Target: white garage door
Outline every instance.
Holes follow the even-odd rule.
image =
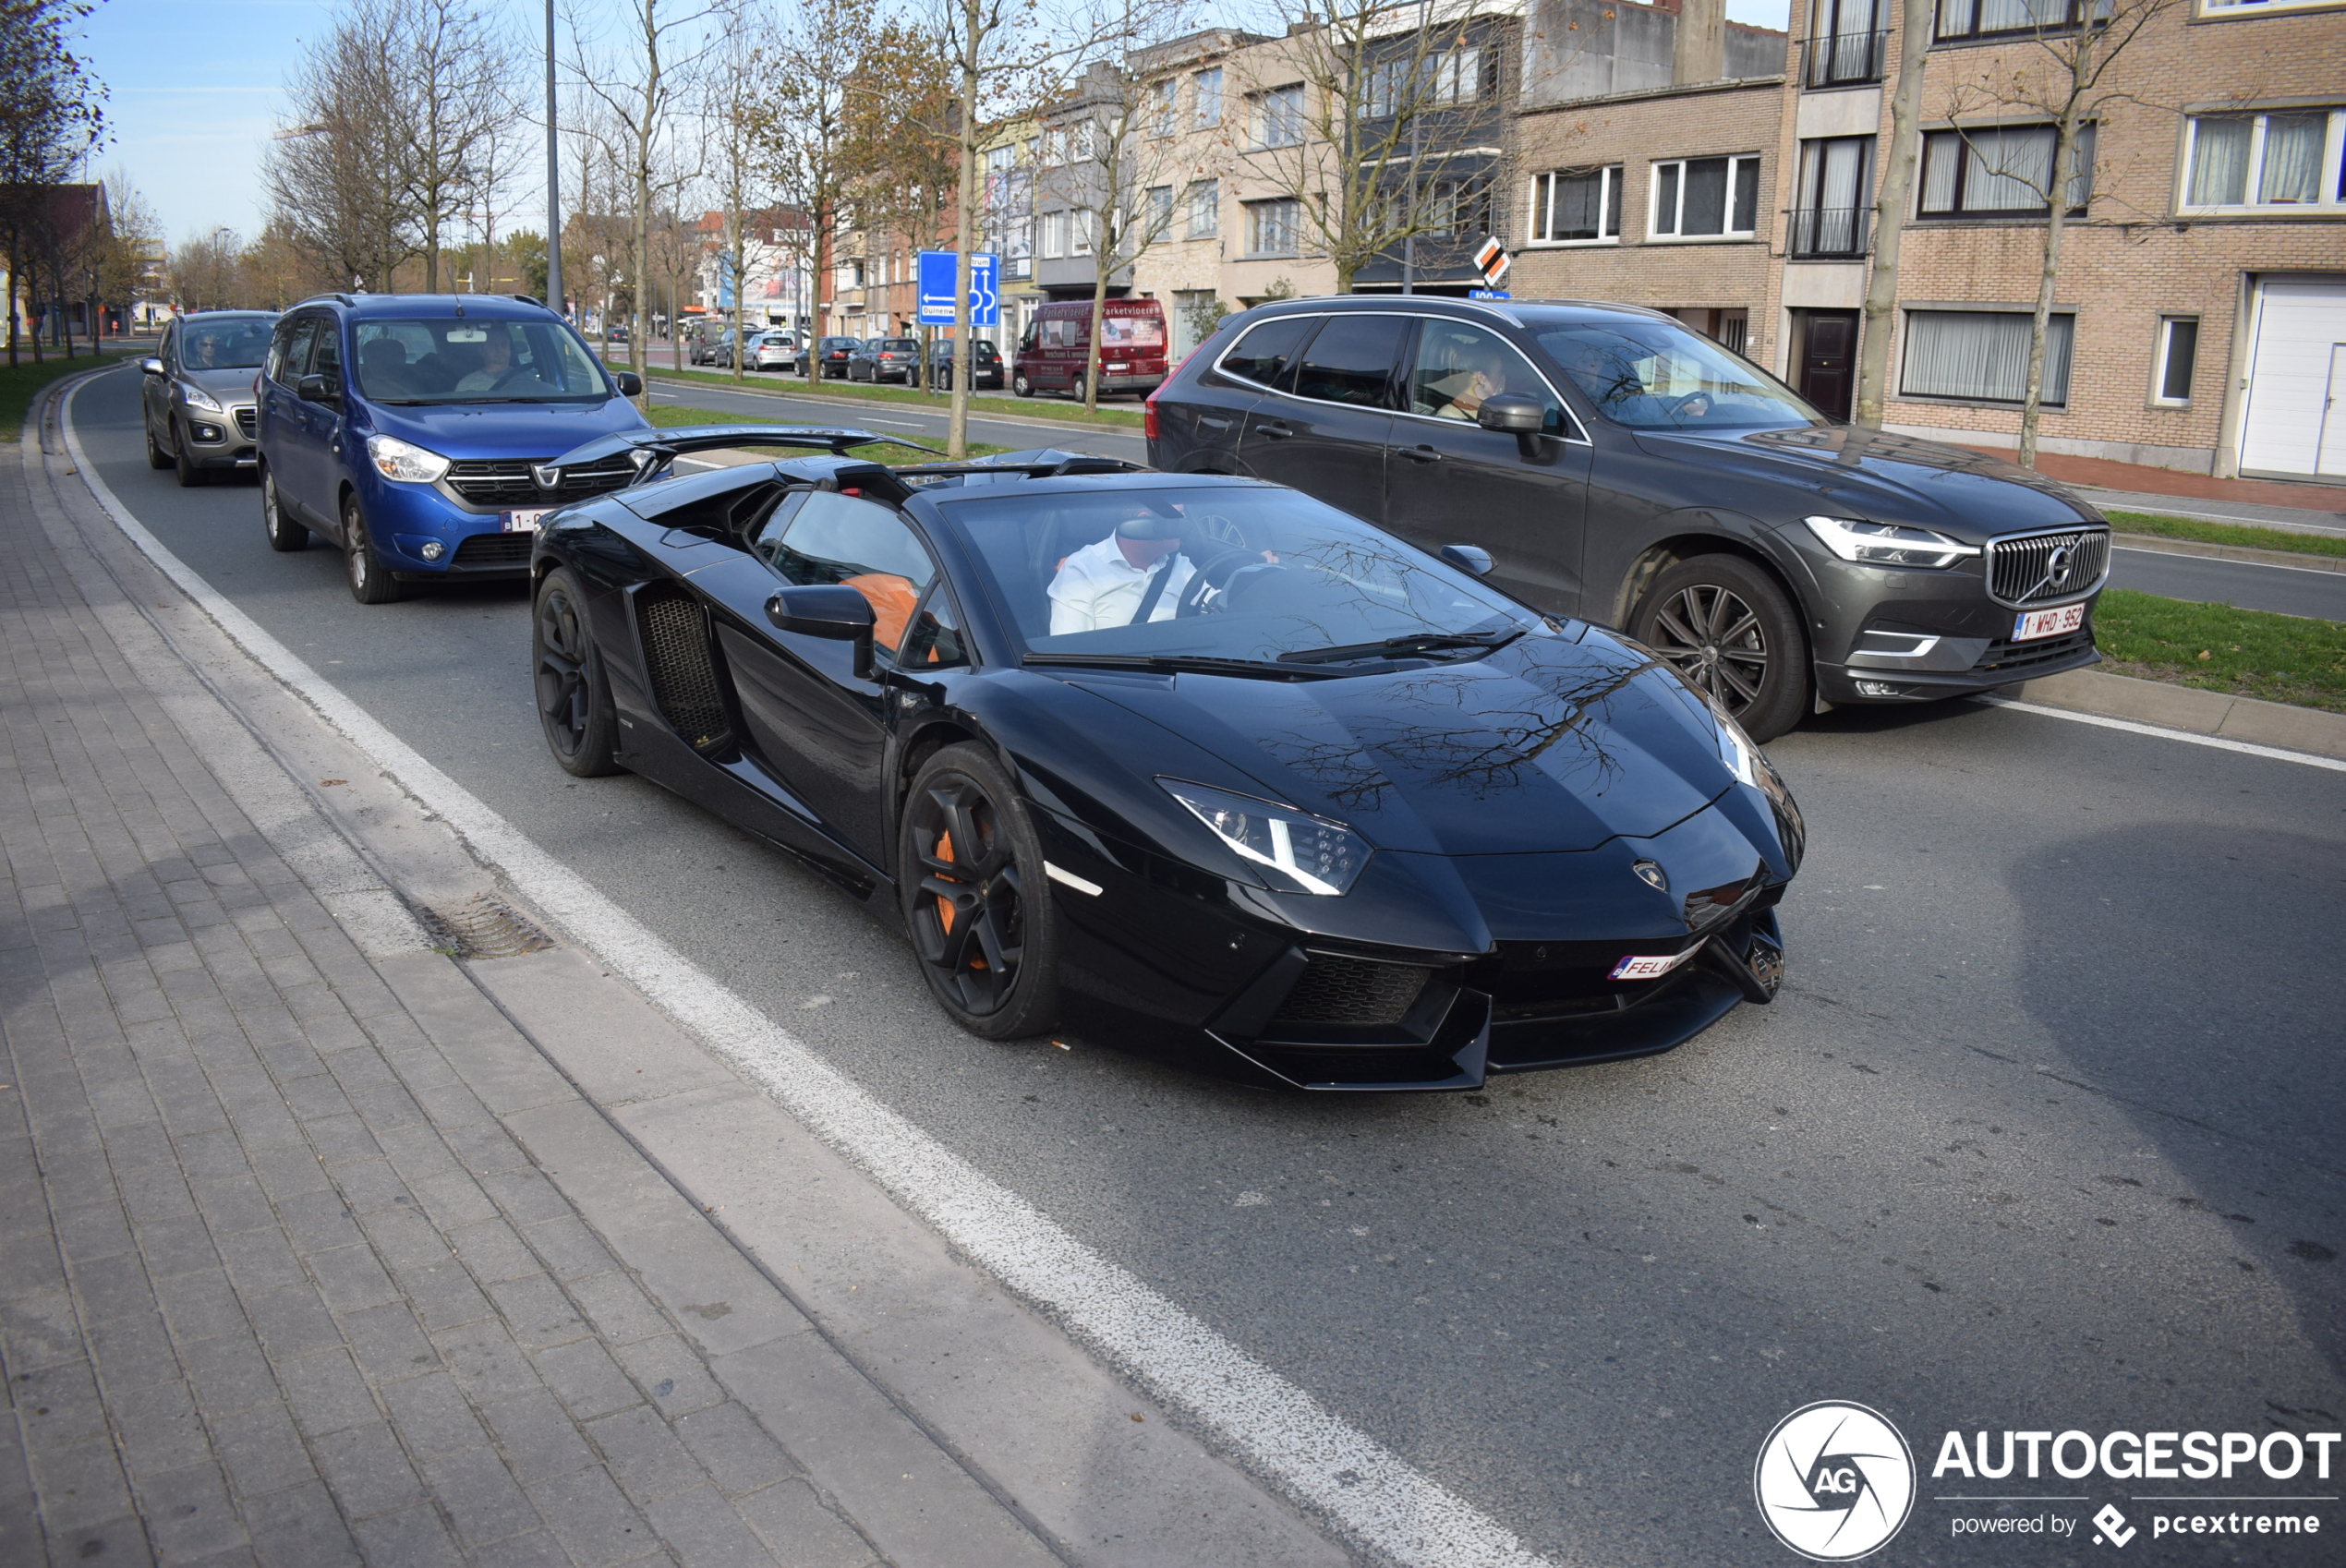
[[[2274,279],[2263,283],[2243,428],[2241,467],[2265,473],[2346,477],[2346,387],[2335,379],[2346,371],[2346,278]]]

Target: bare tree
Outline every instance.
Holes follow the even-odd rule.
[[[390,288],[394,269],[422,245],[414,211],[403,195],[398,171],[409,166],[411,128],[405,123],[401,79],[392,62],[403,31],[393,0],[355,0],[328,34],[309,45],[288,87],[289,109],[263,165],[273,221],[320,260],[337,284]]]
[[[752,74],[764,90],[744,107],[747,123],[766,158],[769,177],[782,204],[804,213],[807,237],[803,265],[815,283],[816,300],[809,301],[808,348],[804,363],[809,381],[820,379],[820,367],[810,342],[819,330],[819,298],[836,257],[849,175],[846,152],[849,85],[857,65],[867,56],[876,26],[872,0],[802,0],[779,38],[755,54]]]
[[[1892,97],[1892,137],[1875,207],[1875,235],[1865,302],[1856,383],[1853,403],[1853,423],[1879,429],[1885,416],[1887,367],[1894,324],[1903,235],[1918,154],[1921,103],[1927,60],[1935,23],[1936,0],[1904,0],[1898,82]]]
[[[105,176],[106,199],[104,230],[90,257],[91,295],[97,301],[120,307],[126,326],[133,315],[139,296],[156,286],[166,257],[161,226],[151,205],[131,181],[126,169],[117,167]]]
[[[387,4],[392,50],[387,59],[393,105],[407,134],[396,170],[401,195],[419,233],[427,292],[438,292],[442,233],[469,207],[485,199],[497,139],[520,118],[522,110],[516,88],[521,55],[503,24],[466,0],[358,0],[362,6]]]
[[[892,264],[900,258],[910,267],[913,253],[940,240],[943,212],[954,191],[959,139],[949,67],[938,53],[937,34],[904,23],[889,22],[875,32],[862,66],[850,82],[843,161],[850,177],[855,223],[865,235],[867,253],[875,241]],[[924,352],[908,381],[915,387],[925,385],[928,356]]]
[[[71,48],[73,28],[95,7],[89,0],[0,0],[0,242],[7,270],[7,349],[9,365],[18,362],[21,314],[17,298],[30,268],[54,250],[53,231],[60,221],[53,188],[107,136],[102,103],[106,91]],[[31,345],[36,363],[42,356],[37,332]]]
[[[222,226],[172,248],[167,265],[175,307],[185,312],[236,307],[244,303],[239,275],[243,245],[234,231]]]
[[[711,71],[707,74],[703,111],[703,161],[721,203],[725,225],[720,267],[730,287],[733,334],[730,373],[737,382],[745,377],[746,301],[749,252],[768,199],[769,164],[765,158],[753,105],[759,96],[753,75],[758,65],[754,41],[767,20],[753,0],[733,0],[723,14]]]
[[[2005,128],[1959,127],[1962,156],[1981,171],[2031,192],[2044,204],[2047,214],[2024,384],[2018,460],[2026,468],[2036,465],[2049,333],[2068,219],[2087,212],[2093,193],[2095,128],[2111,104],[2137,98],[2110,76],[2134,42],[2184,5],[2184,0],[2098,0],[2088,21],[2067,31],[2044,24],[2019,49],[2017,61],[1999,50],[1973,76],[1957,81],[1949,93],[1948,117],[1959,121],[1985,117],[2006,123],[2023,115],[2050,122],[2051,138]]]
[[[1349,293],[1355,274],[1373,261],[1393,257],[1419,236],[1448,237],[1489,226],[1488,209],[1496,175],[1468,150],[1502,140],[1504,66],[1495,18],[1478,0],[1424,0],[1407,6],[1385,0],[1277,0],[1275,8],[1288,31],[1283,46],[1256,52],[1257,68],[1276,74],[1254,84],[1244,158],[1296,202],[1301,247],[1325,254],[1335,268],[1335,292]]]

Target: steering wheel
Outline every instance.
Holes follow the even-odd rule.
[[[1229,574],[1216,607],[1224,613],[1236,613],[1254,607],[1251,604],[1241,606],[1240,598],[1252,600],[1260,595],[1275,592],[1279,579],[1288,573],[1288,568],[1281,562],[1260,559],[1260,552],[1250,552],[1256,555],[1256,559],[1240,566]]]
[[[1674,416],[1698,419],[1707,417],[1715,405],[1710,392],[1698,390],[1678,399],[1673,410]]]
[[[1207,589],[1219,586],[1248,559],[1260,560],[1261,551],[1241,546],[1217,550],[1198,566],[1177,604],[1176,620],[1206,613],[1201,599]]]

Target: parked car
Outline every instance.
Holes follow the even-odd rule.
[[[605,332],[605,341],[612,343],[626,343],[629,339],[629,328],[625,322],[610,324]]]
[[[999,389],[1004,385],[1005,368],[997,346],[991,341],[980,339],[972,342],[973,389]],[[949,391],[952,384],[955,358],[953,342],[947,340],[933,344],[930,380],[932,386]]]
[[[768,331],[753,338],[749,350],[749,368],[757,370],[790,370],[796,368],[801,358],[800,344],[796,334],[784,331]]]
[[[885,337],[867,340],[848,360],[848,378],[853,380],[880,381],[901,380],[910,384],[920,353],[919,340],[908,337]]]
[[[1913,703],[1985,690],[2096,662],[2091,611],[2110,563],[2110,528],[2096,511],[2058,484],[1978,452],[1836,423],[1738,355],[1660,313],[1625,306],[1385,298],[1270,305],[1227,319],[1148,404],[1151,461],[1167,471],[1247,474],[1289,484],[1424,546],[1467,542],[1491,552],[1497,584],[1538,609],[1627,629],[1765,741],[1792,728],[1816,703]]]
[[[1012,391],[1022,398],[1041,392],[1063,392],[1081,402],[1090,363],[1090,301],[1048,303],[1038,308],[1017,345],[1012,370]],[[1100,394],[1152,392],[1162,384],[1167,372],[1166,320],[1160,300],[1126,298],[1104,301],[1098,368]]]
[[[815,341],[813,350],[820,365],[820,376],[825,379],[846,379],[849,361],[860,345],[860,341],[853,336],[822,336]],[[805,374],[805,364],[803,355],[795,369],[801,375]]]
[[[1472,550],[1441,561],[1292,489],[1252,480],[1167,474],[1053,450],[892,470],[852,454],[890,438],[865,430],[733,426],[614,434],[566,454],[565,469],[650,458],[631,488],[564,510],[538,539],[532,676],[548,745],[573,776],[634,770],[822,867],[853,894],[902,920],[935,1001],[966,1030],[1000,1040],[1056,1030],[1276,1089],[1474,1090],[1488,1075],[1666,1051],[1780,986],[1784,953],[1773,909],[1800,863],[1806,830],[1784,782],[1734,722],[1643,651],[1582,621],[1550,619],[1486,586]],[[822,453],[662,479],[673,458],[708,446],[811,446]]]
[[[586,435],[649,428],[630,399],[643,391],[635,374],[605,368],[574,329],[544,307],[509,297],[332,294],[304,301],[276,323],[260,381],[258,431],[262,520],[272,549],[302,550],[313,531],[342,546],[350,590],[362,604],[391,602],[415,582],[524,577],[536,528],[562,505],[622,486],[633,474],[626,462],[578,464],[555,461]]]
[[[695,346],[692,362],[700,365],[731,367],[735,331],[730,327],[707,331]]]
[[[181,316],[166,329],[155,356],[142,360],[142,404],[148,461],[153,469],[175,468],[180,486],[202,485],[216,472],[255,470],[256,375],[265,356],[276,316],[268,312],[211,311]]]

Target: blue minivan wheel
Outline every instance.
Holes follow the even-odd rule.
[[[345,496],[343,504],[343,525],[346,575],[354,597],[362,604],[378,605],[394,602],[403,597],[403,585],[382,564],[368,532],[362,509],[355,494]]]

